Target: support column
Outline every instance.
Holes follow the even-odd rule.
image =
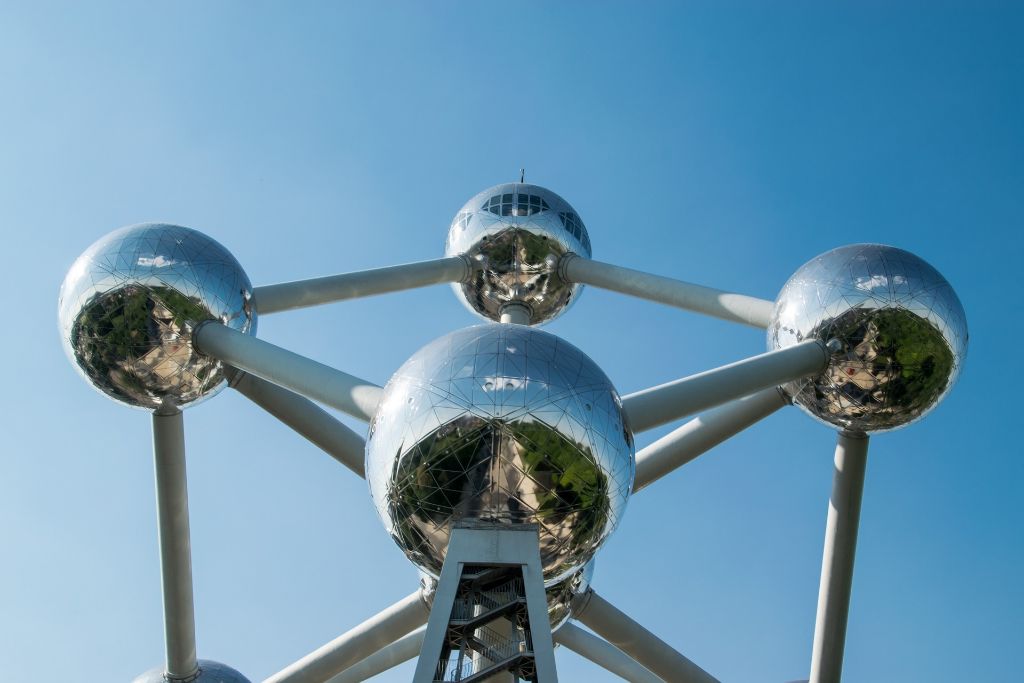
[[[811,666],[810,683],[839,683],[841,676],[857,539],[869,440],[865,434],[839,433],[835,455],[834,477],[827,520]]]
[[[181,412],[172,407],[153,413],[153,434],[157,512],[159,535],[167,665],[166,672],[170,680],[187,680],[196,674],[198,667],[196,649],[193,592],[191,568],[190,537],[183,420]]]

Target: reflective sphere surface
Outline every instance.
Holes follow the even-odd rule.
[[[495,186],[475,195],[458,213],[451,224],[446,244],[446,256],[466,254],[478,265],[469,282],[453,284],[455,291],[472,311],[490,320],[499,321],[503,307],[509,304],[522,304],[530,310],[530,324],[544,323],[562,313],[578,296],[582,286],[566,283],[558,273],[558,258],[569,251],[587,259],[591,257],[590,240],[583,222],[571,206],[554,192],[535,185],[514,183]]]
[[[806,263],[789,279],[778,297],[768,335],[768,350],[786,347],[806,339],[837,340],[840,345],[823,375],[791,383],[783,388],[803,410],[826,423],[849,430],[868,433],[895,429],[917,420],[934,407],[953,386],[967,352],[968,333],[963,307],[950,285],[934,268],[913,254],[897,248],[874,244],[860,244],[837,248]]]
[[[633,439],[624,419],[620,399],[608,378],[585,354],[558,337],[522,325],[490,324],[456,331],[427,345],[402,366],[387,385],[367,441],[366,473],[374,503],[388,531],[414,564],[435,577],[440,573],[453,523],[461,519],[475,519],[506,524],[538,523],[541,557],[546,583],[563,578],[587,562],[620,521],[632,488],[634,473]]]
[[[222,362],[200,354],[192,347],[191,332],[196,323],[213,319],[243,333],[255,334],[256,314],[251,302],[252,285],[237,261],[223,246],[201,233],[184,227],[164,224],[141,224],[117,230],[95,243],[76,260],[62,285],[59,306],[60,329],[66,353],[87,380],[109,397],[132,406],[155,409],[166,400],[182,406],[214,394],[225,385]]]
[[[563,579],[553,582],[545,588],[550,625],[553,632],[572,617],[572,603],[575,597],[585,592],[590,586],[594,571],[594,560],[592,559],[581,568]],[[421,596],[428,608],[432,607],[438,580],[426,573],[421,572],[420,581]]]
[[[178,683],[250,683],[249,679],[230,667],[220,663],[208,660],[199,660],[199,672],[196,677],[183,681],[179,679],[167,679],[163,665],[139,675],[131,683],[167,683],[171,681]]]

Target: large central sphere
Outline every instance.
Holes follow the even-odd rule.
[[[557,194],[543,187],[521,183],[511,183],[492,187],[477,194],[457,213],[450,227],[446,244],[446,256],[467,255],[477,264],[469,281],[453,285],[458,295],[473,312],[494,321],[500,320],[502,309],[510,305],[520,306],[528,310],[530,324],[543,323],[564,312],[577,297],[582,286],[566,282],[558,273],[559,257],[571,252],[586,258],[591,257],[591,244],[586,228],[572,206]]]
[[[632,488],[634,473],[633,441],[615,388],[597,365],[576,347],[553,335],[521,325],[491,324],[455,331],[427,345],[406,362],[390,380],[371,426],[367,446],[366,470],[372,497],[386,528],[413,563],[430,575],[439,576],[453,523],[464,518],[501,523],[539,525],[541,557],[546,583],[560,580],[587,562],[619,523]]]

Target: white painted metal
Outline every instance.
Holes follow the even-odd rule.
[[[662,683],[663,679],[658,677],[610,643],[568,621],[553,634],[555,642],[562,645],[614,674],[631,683]]]
[[[778,388],[773,387],[713,409],[693,419],[636,453],[636,473],[634,481],[634,493],[689,462],[722,442],[754,424],[788,404],[788,400]]]
[[[327,683],[359,683],[412,659],[418,655],[422,646],[425,633],[424,629],[419,629],[397,640],[331,678]]]
[[[269,678],[263,683],[322,683],[375,653],[424,624],[429,616],[418,590],[396,603]]]
[[[626,294],[727,320],[765,329],[770,325],[774,302],[749,296],[719,290],[580,257],[575,255],[566,255],[560,262],[560,274],[569,282],[585,284]]]
[[[820,372],[826,367],[829,355],[825,345],[816,340],[809,340],[787,348],[766,353],[714,369],[624,396],[622,402],[632,430],[638,433],[780,384]]]
[[[558,683],[539,549],[539,538],[536,525],[497,525],[480,522],[461,522],[453,528],[444,563],[435,592],[424,641],[413,679],[414,683],[432,683],[443,645],[464,564],[520,566],[522,571],[532,640],[534,661],[539,683]]]
[[[525,325],[530,325],[531,313],[529,308],[521,304],[508,304],[501,309],[500,320],[501,323],[511,323]]]
[[[167,677],[172,680],[186,680],[195,674],[198,668],[196,648],[193,592],[191,568],[190,536],[183,418],[181,412],[174,407],[157,411],[152,415],[156,493],[164,614]]]
[[[259,315],[266,314],[421,287],[435,284],[461,282],[469,276],[470,264],[466,258],[457,256],[350,273],[256,287],[253,295]]]
[[[272,383],[241,371],[236,371],[229,385],[360,476],[364,478],[365,440],[360,436],[308,399]]]
[[[674,683],[717,683],[715,678],[605,600],[591,589],[581,597],[574,613],[575,618],[612,644],[630,656],[657,676]]]
[[[869,440],[866,435],[839,433],[834,462],[834,476],[827,521],[811,664],[810,683],[839,683],[841,676],[857,539]]]
[[[194,344],[200,352],[217,358],[237,368],[321,402],[364,421],[371,420],[383,391],[381,387],[251,336],[238,332],[213,321],[200,324],[193,333]]]

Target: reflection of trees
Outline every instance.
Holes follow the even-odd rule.
[[[171,386],[161,387],[152,378],[148,367],[138,367],[137,361],[146,354],[165,345],[168,335],[174,336],[177,343],[177,333],[190,324],[211,318],[201,301],[164,286],[127,285],[118,289],[93,295],[82,307],[70,330],[70,342],[79,362],[91,377],[110,393],[127,395],[142,404],[155,405],[160,401],[154,394]],[[218,365],[212,363],[199,366],[191,379],[203,383]]]
[[[897,426],[914,413],[922,411],[934,403],[946,388],[952,376],[955,359],[953,352],[942,333],[933,323],[905,308],[890,308],[871,310],[855,308],[824,324],[811,333],[822,340],[837,338],[843,342],[845,355],[833,356],[833,367],[827,383],[818,382],[815,388],[816,398],[832,405],[834,413],[871,414],[873,428]],[[832,396],[837,393],[860,406],[853,409],[835,404]]]
[[[487,267],[474,273],[472,283],[463,288],[476,309],[496,312],[501,304],[515,300],[523,300],[517,289],[522,288],[531,296],[549,296],[551,292],[558,292],[560,297],[567,298],[571,291],[571,287],[565,286],[558,274],[548,266],[545,260],[550,256],[561,256],[565,251],[558,242],[521,228],[512,227],[484,238],[474,249],[487,257]]]
[[[611,523],[610,479],[597,462],[589,446],[570,440],[557,430],[532,418],[509,423],[466,414],[423,437],[406,454],[396,457],[387,498],[396,541],[424,565],[438,572],[452,521],[462,518],[476,518],[507,523],[540,523],[542,558],[546,569],[558,573],[585,558],[605,536]]]

